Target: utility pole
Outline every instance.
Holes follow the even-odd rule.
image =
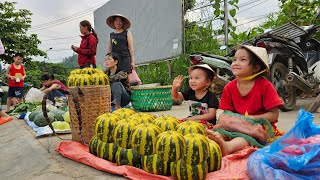
[[[228,1],[226,0],[224,0],[224,13],[225,29],[225,42],[226,50],[226,54],[228,54],[228,44],[227,46],[228,42]]]

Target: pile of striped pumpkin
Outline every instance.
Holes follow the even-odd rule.
[[[109,79],[107,75],[101,70],[96,68],[84,68],[82,69],[76,69],[70,72],[70,76],[68,78],[67,83],[67,87],[77,86],[81,86],[100,85],[109,85]]]
[[[91,153],[99,157],[118,164],[119,165],[129,165],[139,167],[150,173],[161,175],[172,175],[176,179],[205,179],[209,172],[219,170],[221,166],[221,151],[219,147],[215,142],[208,139],[204,133],[204,127],[199,123],[192,121],[186,121],[180,124],[177,118],[166,116],[162,116],[157,118],[147,113],[137,113],[131,109],[123,108],[110,113],[104,114],[96,118],[95,131],[95,136],[90,140],[89,149]]]

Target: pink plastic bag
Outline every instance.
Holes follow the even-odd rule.
[[[138,75],[134,69],[133,69],[131,74],[128,75],[129,82],[131,86],[139,85],[142,84],[142,83]]]

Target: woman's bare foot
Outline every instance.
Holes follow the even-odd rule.
[[[214,141],[219,145],[221,150],[222,156],[225,156],[229,154],[229,150],[227,142],[221,137],[220,133],[211,131],[210,130],[206,130],[205,132],[208,138]]]

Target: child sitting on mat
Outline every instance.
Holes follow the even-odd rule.
[[[208,125],[209,128],[213,126],[206,123],[209,123],[215,125],[216,123],[216,111],[219,105],[219,102],[215,94],[210,91],[209,88],[211,85],[215,76],[215,72],[206,64],[200,64],[189,67],[188,72],[190,77],[189,80],[189,86],[191,87],[183,92],[178,92],[179,88],[182,86],[184,78],[181,74],[174,79],[172,86],[172,98],[176,100],[187,100],[189,104],[190,116],[185,119],[192,120],[198,120],[202,123]]]

